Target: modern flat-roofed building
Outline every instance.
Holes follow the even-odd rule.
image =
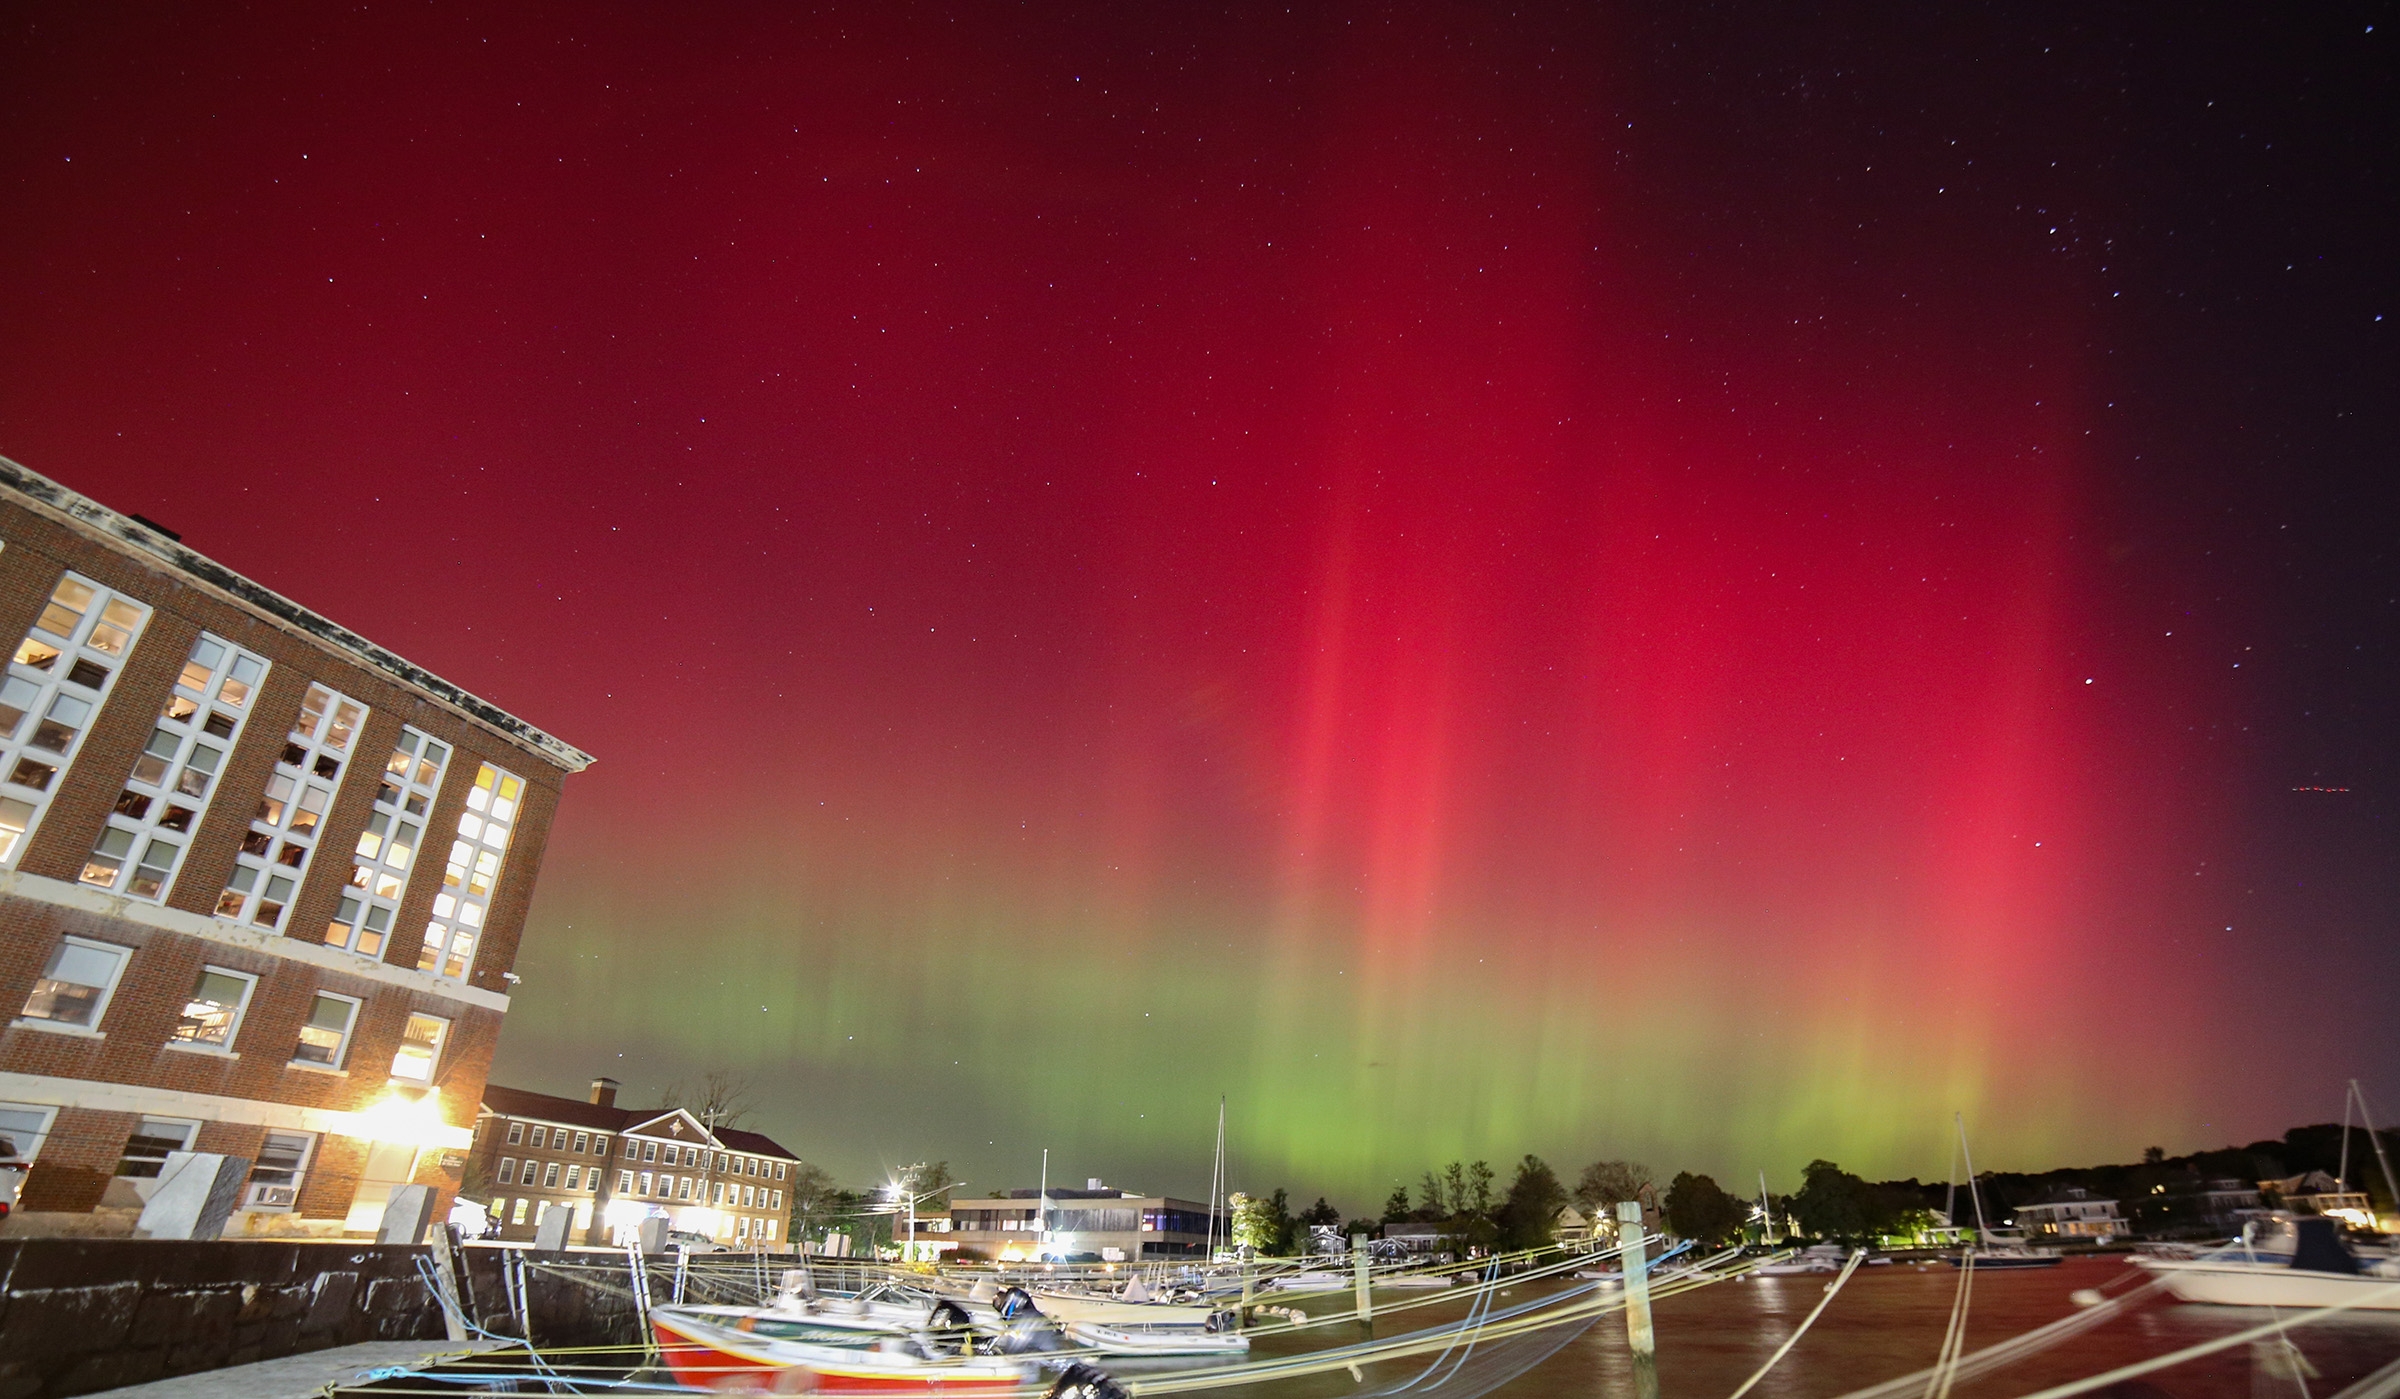
[[[1090,1180],[1085,1189],[1015,1189],[1003,1195],[953,1200],[946,1220],[937,1222],[937,1238],[956,1258],[1001,1261],[1032,1260],[1045,1257],[1122,1262],[1205,1256],[1211,1239],[1210,1210],[1206,1204],[1104,1187],[1100,1180]],[[1213,1237],[1220,1247],[1230,1240],[1230,1217],[1219,1213]]]
[[[616,1105],[617,1082],[599,1077],[584,1101],[487,1083],[468,1170],[469,1197],[485,1205],[504,1240],[532,1240],[545,1204],[560,1204],[575,1211],[570,1240],[593,1245],[623,1241],[652,1216],[665,1217],[672,1229],[708,1237],[729,1248],[790,1251],[788,1189],[800,1158],[763,1134],[709,1125],[682,1108],[626,1109]]]
[[[23,1173],[10,1233],[127,1233],[172,1151],[220,1152],[253,1162],[230,1235],[371,1233],[394,1186],[413,1181],[455,1190],[509,995],[510,974],[563,779],[589,756],[193,551],[164,529],[114,512],[0,457],[0,644],[12,647],[0,685],[0,1012],[0,1167]]]

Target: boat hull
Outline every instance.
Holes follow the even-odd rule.
[[[2180,1301],[2191,1303],[2304,1310],[2349,1304],[2363,1310],[2400,1311],[2400,1276],[2352,1275],[2296,1269],[2285,1265],[2136,1258],[2136,1265],[2163,1279],[2166,1289]]]
[[[1035,1377],[1031,1366],[990,1357],[935,1361],[877,1350],[781,1341],[750,1334],[665,1308],[652,1313],[652,1324],[662,1360],[681,1385],[720,1392],[878,1396],[942,1396],[946,1399],[987,1399],[1025,1393]]]
[[[2063,1263],[2063,1257],[2056,1255],[1987,1255],[1978,1253],[1973,1257],[1975,1271],[2012,1270],[2056,1267]],[[1962,1255],[1946,1255],[1944,1261],[1955,1268],[1963,1266]]]

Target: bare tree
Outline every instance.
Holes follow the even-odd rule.
[[[1656,1182],[1648,1168],[1640,1163],[1620,1160],[1602,1160],[1585,1167],[1573,1192],[1574,1200],[1587,1216],[1596,1216],[1625,1201],[1638,1201],[1648,1205],[1656,1205]]]
[[[696,1088],[688,1088],[680,1081],[670,1086],[664,1095],[664,1107],[687,1109],[712,1129],[736,1126],[755,1109],[755,1100],[751,1082],[747,1074],[725,1069],[712,1069],[703,1074]]]

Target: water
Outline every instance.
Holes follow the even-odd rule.
[[[1878,1267],[1858,1272],[1789,1355],[1750,1394],[1756,1399],[1825,1399],[1929,1367],[1937,1358],[1958,1284],[1957,1270],[1939,1265]],[[1655,1302],[1657,1399],[1724,1399],[1784,1341],[1824,1295],[1824,1275],[1723,1282]],[[2103,1399],[2324,1399],[2400,1355],[2400,1313],[2348,1313],[2294,1332],[2291,1339],[2315,1373],[2296,1380],[2241,1345],[2143,1378]],[[2161,1295],[2048,1351],[1952,1391],[1956,1399],[2005,1399],[2254,1327],[2269,1318],[2263,1310],[2184,1305]],[[2076,1313],[2068,1294],[2088,1287],[2116,1295],[2145,1279],[2119,1257],[2073,1258],[2052,1269],[1979,1272],[1974,1281],[1965,1348],[1970,1352]],[[1609,1315],[1531,1370],[1493,1390],[1491,1399],[1641,1399],[1621,1315]],[[1422,1359],[1375,1365],[1357,1382],[1342,1376],[1271,1387],[1296,1399],[1328,1399],[1405,1380],[1426,1367]],[[1263,1347],[1256,1358],[1360,1339],[1354,1323],[1329,1321],[1287,1341]],[[1376,1329],[1385,1338],[1461,1316],[1464,1308],[1445,1305],[1386,1317]],[[1503,1307],[1558,1289],[1558,1284],[1536,1283],[1509,1289]]]

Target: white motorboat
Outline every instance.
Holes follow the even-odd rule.
[[[1082,1320],[1065,1325],[1066,1336],[1078,1345],[1115,1357],[1241,1355],[1250,1350],[1250,1338],[1235,1331],[1186,1326],[1115,1326]]]
[[[1327,1270],[1313,1270],[1290,1273],[1270,1280],[1264,1290],[1282,1292],[1326,1292],[1348,1290],[1354,1286],[1354,1278],[1352,1274]]]
[[[2304,1215],[2281,1221],[2278,1236],[2255,1242],[2249,1239],[2190,1258],[2136,1256],[2134,1264],[2162,1280],[2167,1290],[2180,1301],[2203,1304],[2300,1309],[2347,1305],[2365,1310],[2400,1311],[2400,1261],[2388,1256],[2362,1259],[2343,1244],[2336,1220]]]
[[[1809,1246],[1790,1258],[1762,1264],[1750,1270],[1754,1276],[1793,1276],[1837,1273],[1846,1255],[1838,1244],[1821,1243]]]
[[[1445,1289],[1457,1285],[1457,1278],[1448,1274],[1426,1273],[1409,1273],[1372,1279],[1372,1287],[1379,1289]]]

